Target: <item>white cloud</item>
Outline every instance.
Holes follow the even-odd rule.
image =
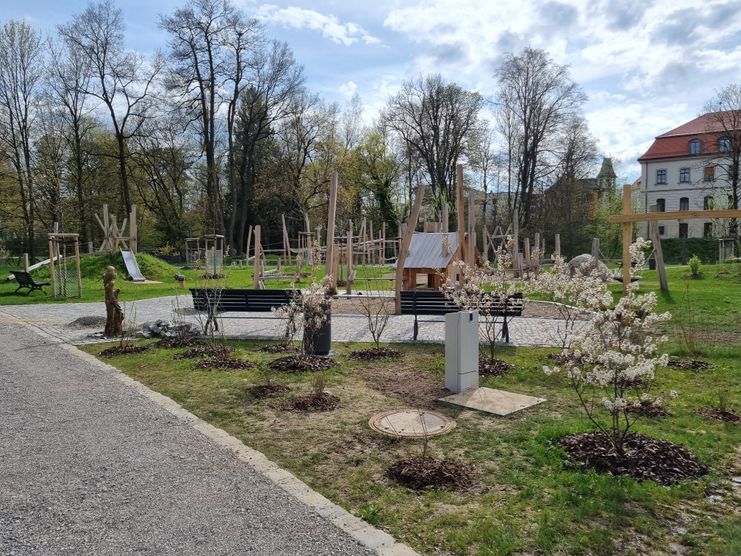
[[[336,16],[324,14],[313,10],[291,6],[283,8],[273,5],[266,4],[259,7],[257,17],[265,22],[297,29],[308,29],[321,32],[324,37],[334,42],[348,46],[360,41],[367,45],[379,44],[380,40],[370,34],[358,24],[351,22],[342,23]]]
[[[352,98],[355,93],[357,92],[358,88],[357,84],[351,80],[340,85],[339,90],[340,94],[347,98]]]

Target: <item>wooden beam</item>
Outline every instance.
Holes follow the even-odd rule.
[[[561,234],[555,234],[554,239],[554,251],[555,257],[559,257],[561,256],[560,235]]]
[[[623,266],[622,270],[623,282],[623,290],[626,294],[630,281],[630,271],[632,262],[629,249],[632,241],[632,224],[630,220],[622,223],[622,260]],[[628,216],[632,214],[632,193],[630,184],[625,184],[623,188],[623,201],[622,212],[624,216]]]
[[[401,314],[400,299],[400,293],[402,288],[403,278],[403,268],[406,257],[419,216],[425,190],[424,184],[418,183],[415,200],[405,234],[400,247],[397,261],[395,285],[395,314]]]
[[[442,233],[449,233],[449,210],[447,201],[442,206]]]
[[[352,285],[351,276],[353,269],[353,251],[352,247],[353,231],[352,221],[350,219],[347,233],[345,253],[346,259],[346,269],[347,273],[346,282],[346,294],[352,294]]]
[[[129,217],[129,243],[130,249],[132,253],[136,254],[138,249],[138,235],[137,218],[136,205],[132,205]],[[123,226],[122,231],[123,233]]]
[[[658,224],[655,222],[649,222],[649,235],[654,247],[654,255],[656,263],[656,268],[659,279],[660,287],[662,291],[669,292],[664,262],[660,236],[658,232]],[[656,209],[653,205],[649,210]]]
[[[460,163],[456,163],[456,201],[457,223],[457,228],[461,258],[467,263],[470,261],[465,261],[465,223],[464,210],[463,187],[463,165]]]
[[[259,284],[261,277],[261,225],[254,225],[254,239],[255,243],[254,252],[253,275],[253,289],[259,289]]]
[[[732,218],[741,218],[741,210],[737,209],[724,209],[720,210],[703,210],[681,211],[636,213],[609,216],[610,223],[628,223],[645,222],[669,220],[692,219],[709,219]]]
[[[469,190],[468,205],[468,216],[467,214],[468,221],[467,250],[466,257],[467,263],[471,265],[475,265],[475,250],[476,246],[475,225],[475,210],[473,193]]]
[[[331,175],[329,196],[328,219],[328,223],[326,245],[327,252],[326,259],[326,266],[325,275],[332,275],[331,288],[336,290],[337,276],[333,274],[333,253],[335,245],[335,240],[334,236],[335,230],[335,223],[338,187],[338,175],[335,170]]]

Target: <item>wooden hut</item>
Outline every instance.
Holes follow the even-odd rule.
[[[446,233],[423,233],[415,232],[412,237],[408,252],[403,264],[403,289],[408,290],[424,288],[439,290],[449,274],[453,262],[461,258],[461,248],[458,234],[454,232]],[[420,280],[421,275],[426,276],[426,280]]]

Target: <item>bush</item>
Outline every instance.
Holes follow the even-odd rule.
[[[701,260],[697,255],[693,255],[688,261],[688,265],[692,278],[700,278]]]

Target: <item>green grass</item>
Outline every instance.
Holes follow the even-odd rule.
[[[484,554],[538,553],[556,554],[667,553],[672,545],[689,554],[738,554],[741,550],[741,524],[729,477],[740,475],[738,447],[741,442],[741,427],[704,419],[695,413],[698,408],[717,404],[717,393],[724,390],[738,411],[741,391],[741,347],[725,343],[708,349],[713,368],[702,372],[662,369],[658,376],[657,391],[677,390],[681,396],[669,406],[673,416],[639,421],[638,432],[683,444],[711,469],[706,478],[669,487],[577,469],[569,465],[555,440],[565,434],[591,429],[563,375],[545,376],[541,368],[551,350],[539,348],[501,348],[499,356],[515,365],[515,369],[503,377],[482,380],[484,385],[548,398],[546,403],[502,419],[437,403],[436,409],[456,419],[457,427],[449,434],[430,440],[433,455],[453,458],[475,468],[475,485],[467,492],[412,492],[385,477],[385,469],[398,457],[421,452],[421,442],[387,439],[370,431],[366,421],[378,411],[411,405],[409,400],[368,385],[382,368],[401,373],[416,373],[410,388],[433,380],[441,384],[445,368],[442,345],[399,345],[405,356],[398,363],[357,363],[346,356],[353,345],[335,344],[339,365],[327,372],[327,389],[342,399],[342,408],[326,414],[298,414],[276,409],[276,400],[253,400],[246,387],[264,381],[267,363],[276,356],[254,351],[260,341],[234,341],[238,354],[256,363],[258,369],[236,372],[191,370],[191,361],[172,360],[178,350],[157,348],[141,354],[115,357],[110,362],[132,377],[182,404],[185,408],[259,450],[335,502],[393,534],[398,539],[425,553]],[[294,388],[291,394],[310,392],[311,374],[279,374],[273,378]],[[721,503],[709,503],[708,495],[721,495]],[[102,346],[84,346],[85,351],[96,353]]]

